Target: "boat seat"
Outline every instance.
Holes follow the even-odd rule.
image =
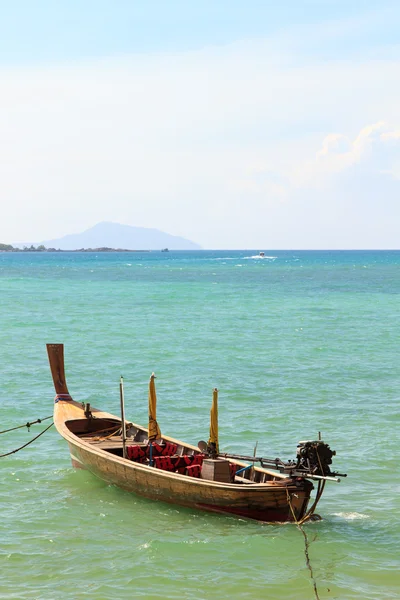
[[[238,481],[239,483],[248,484],[254,484],[254,482],[250,480],[243,477],[237,475],[236,477],[235,475],[235,481]]]

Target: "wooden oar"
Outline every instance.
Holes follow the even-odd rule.
[[[126,437],[125,416],[124,397],[123,378],[121,375],[120,382],[120,400],[121,412],[122,434],[123,459],[124,458],[126,458]]]

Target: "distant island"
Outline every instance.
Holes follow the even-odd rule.
[[[30,242],[13,242],[13,244],[0,244],[0,252],[60,252],[64,251],[77,252],[139,252],[158,251],[167,252],[173,250],[197,250],[202,249],[200,245],[187,239],[169,234],[156,229],[137,227],[109,222],[102,222],[78,234],[70,234],[63,237],[34,243]]]
[[[103,247],[95,248],[83,248],[71,250],[66,250],[54,248],[46,248],[43,244],[36,247],[32,245],[21,248],[10,245],[0,243],[0,252],[27,252],[31,253],[52,252],[151,252],[148,250],[135,250],[116,248]]]
[[[130,226],[111,222],[102,222],[80,233],[74,234],[70,234],[60,238],[40,241],[37,244],[33,243],[34,247],[56,248],[73,251],[77,249],[93,249],[100,251],[99,249],[112,249],[112,250],[124,248],[132,251],[151,250],[159,251],[163,249],[176,250],[197,250],[202,249],[200,245],[185,238],[172,235],[156,229]],[[31,246],[30,242],[24,245]],[[14,246],[21,244],[13,243]]]

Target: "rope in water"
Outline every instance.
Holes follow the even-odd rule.
[[[0,455],[0,458],[2,458],[13,454],[21,450],[31,444],[53,426],[54,423],[51,423],[50,425],[36,436],[26,443],[18,448],[15,449],[11,451]]]
[[[298,521],[292,506],[291,499],[288,491],[286,488],[287,497],[289,506],[295,523],[298,529],[300,530],[304,537],[305,548],[304,551],[306,559],[306,565],[310,572],[310,576],[313,586],[315,596],[316,600],[320,600],[318,593],[317,585],[314,576],[312,566],[310,561],[309,552],[309,543],[307,535],[302,526],[303,523],[311,517],[311,510],[307,513],[306,517]],[[316,505],[314,502],[314,509]]]
[[[0,430],[0,434],[8,433],[9,432],[26,427],[27,427],[29,432],[30,427],[35,424],[49,419],[52,418],[52,415],[41,419],[37,419],[36,421],[28,422],[22,425],[1,431]]]
[[[313,504],[303,517],[303,518],[298,521],[295,514],[291,503],[291,499],[288,490],[286,489],[288,502],[294,521],[297,527],[301,532],[304,538],[305,547],[304,551],[306,559],[306,565],[310,572],[310,577],[312,581],[316,600],[319,600],[319,598],[317,586],[309,556],[309,541],[307,535],[302,526],[307,521],[314,515],[315,510],[324,490],[326,481],[319,481],[315,500]],[[317,456],[322,475],[324,473],[319,454],[317,449]]]

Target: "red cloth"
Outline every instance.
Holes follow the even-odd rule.
[[[151,447],[152,445],[152,458],[163,455],[163,446],[159,444],[156,442],[152,442]],[[146,456],[149,457],[150,455],[150,444],[148,444],[146,448]]]
[[[162,451],[162,454],[166,456],[171,456],[175,454],[176,454],[177,448],[177,444],[169,442],[167,442],[166,441],[165,446]]]
[[[144,448],[138,445],[130,445],[132,446],[127,446],[126,450],[128,459],[135,461],[143,462],[141,461],[146,457],[146,452]]]
[[[186,474],[189,476],[193,477],[200,478],[201,468],[201,466],[199,465],[193,465],[186,468]]]
[[[155,457],[154,460],[155,467],[164,470],[169,471],[173,471],[175,468],[175,466],[171,459],[171,457],[159,456],[160,457]]]
[[[171,456],[175,454],[177,449],[177,444],[175,444],[168,442],[161,444],[156,442],[152,442],[152,457],[163,456]],[[149,458],[150,452],[150,443],[146,449],[146,454]]]
[[[169,471],[175,471],[181,474],[185,474],[194,477],[200,477],[201,467],[204,457],[203,455],[185,455],[180,457],[176,456],[162,456],[154,457],[154,463],[155,467],[161,469]]]
[[[192,463],[192,457],[187,455],[183,455],[185,456],[177,456],[173,458],[174,462],[176,468],[183,468],[191,465]]]
[[[179,456],[173,456],[177,449],[177,444],[167,442],[165,445],[161,445],[156,442],[152,442],[152,457],[156,468],[162,469],[168,471],[175,471],[181,474],[186,474],[195,477],[200,477],[201,468],[204,458],[204,454],[187,455]],[[146,461],[146,457],[150,456],[150,444],[145,447],[136,444],[127,447],[127,457],[131,460],[142,463]],[[167,452],[172,453],[167,455]]]
[[[172,457],[172,459],[176,467],[177,468],[181,468],[194,465],[202,465],[204,458],[204,454],[197,454],[195,455],[187,455]]]
[[[192,465],[202,465],[204,459],[204,455],[202,454],[197,454],[193,456],[193,460]]]
[[[233,463],[231,463],[229,464],[230,468],[230,472],[231,480],[234,481],[235,476],[237,468],[237,465]]]

